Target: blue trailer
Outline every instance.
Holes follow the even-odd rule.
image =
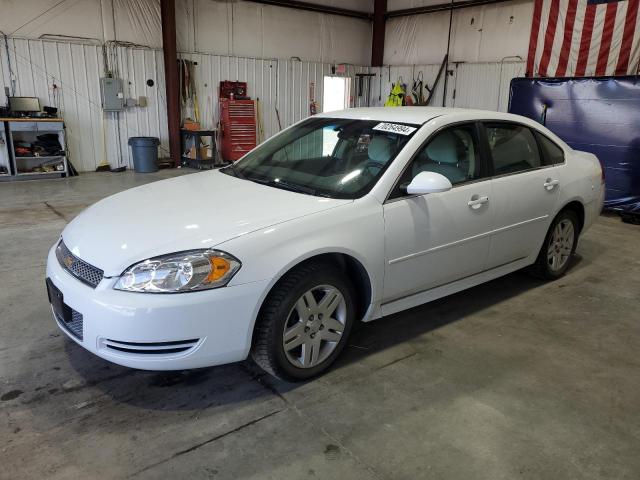
[[[605,172],[606,184],[605,208],[618,211],[626,221],[640,222],[640,76],[624,76],[620,77],[547,78],[516,78],[511,81],[509,112],[525,116],[537,120],[555,133],[575,149],[594,153],[601,160]]]

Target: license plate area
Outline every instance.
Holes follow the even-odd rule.
[[[72,310],[69,306],[65,304],[62,292],[57,288],[49,278],[46,279],[47,290],[49,301],[57,318],[65,323],[70,323],[72,320]]]

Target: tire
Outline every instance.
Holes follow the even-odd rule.
[[[620,214],[622,222],[625,223],[636,225],[640,225],[640,214],[628,213],[622,213]]]
[[[564,210],[559,213],[552,223],[548,231],[536,261],[530,268],[530,273],[539,278],[546,280],[554,280],[563,276],[569,268],[577,246],[580,229],[580,224],[577,214],[571,210]],[[567,233],[570,227],[571,235]]]
[[[354,290],[349,280],[340,269],[330,264],[318,262],[311,262],[295,268],[284,276],[272,289],[261,308],[254,331],[251,353],[254,362],[265,371],[278,378],[289,381],[302,381],[314,377],[327,370],[340,353],[346,344],[355,319]],[[324,308],[323,300],[329,305]]]

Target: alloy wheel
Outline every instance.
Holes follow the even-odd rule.
[[[547,253],[547,259],[549,267],[553,272],[557,272],[563,269],[570,257],[572,252],[575,238],[575,232],[573,224],[569,219],[562,219],[555,227],[549,242]]]
[[[299,368],[311,368],[321,363],[327,359],[339,344],[345,329],[347,314],[347,306],[343,295],[338,288],[330,285],[319,285],[305,292],[296,302],[289,314],[284,328],[282,342],[287,360],[293,365]]]

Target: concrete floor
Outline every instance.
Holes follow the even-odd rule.
[[[64,226],[80,209],[104,196],[132,186],[182,173],[166,170],[155,174],[87,174],[74,179],[0,184],[0,478],[134,478],[291,479],[420,479],[640,479],[640,283],[640,227],[623,224],[616,217],[603,217],[581,240],[575,265],[564,279],[545,285],[520,272],[451,297],[366,325],[357,331],[335,368],[323,377],[305,384],[289,385],[265,376],[248,362],[189,372],[154,373],[131,370],[107,363],[66,340],[52,320],[44,288],[44,257]]]

